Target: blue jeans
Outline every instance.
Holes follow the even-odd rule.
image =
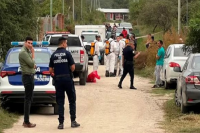
[[[71,117],[71,121],[75,121],[76,117],[76,94],[74,86],[74,84],[73,80],[69,77],[61,77],[59,78],[55,78],[56,97],[56,101],[58,105],[58,110],[59,116],[58,121],[59,119],[59,123],[63,123],[64,121],[64,112],[65,96],[65,91],[68,97],[70,112]]]

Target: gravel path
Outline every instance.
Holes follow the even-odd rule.
[[[54,108],[48,107],[37,107],[37,109],[33,109],[32,113],[30,117],[31,121],[32,122],[37,124],[36,128],[28,129],[22,127],[23,120],[23,116],[21,116],[18,122],[14,124],[13,128],[5,130],[4,133],[53,133],[57,132],[64,133],[160,133],[165,132],[159,128],[159,122],[163,120],[163,112],[160,106],[158,98],[151,96],[151,94],[146,92],[146,90],[150,90],[152,85],[150,84],[148,79],[140,78],[142,77],[135,76],[135,87],[139,89],[133,90],[129,89],[130,80],[128,75],[123,83],[123,89],[118,89],[117,85],[120,77],[107,78],[104,76],[105,66],[99,66],[99,72],[101,79],[96,81],[98,83],[89,83],[85,86],[76,85],[77,101],[77,121],[82,125],[78,128],[74,129],[70,128],[70,124],[68,104],[65,104],[65,130],[58,130],[57,127],[58,123],[57,116],[52,114]],[[92,66],[89,66],[89,70],[92,70]],[[65,103],[68,103],[67,99]]]

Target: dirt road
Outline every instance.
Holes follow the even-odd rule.
[[[123,89],[118,89],[117,85],[120,77],[106,78],[104,75],[105,66],[100,66],[99,71],[101,78],[97,83],[89,83],[85,86],[76,85],[77,101],[77,121],[82,125],[78,128],[74,129],[70,128],[70,124],[68,104],[66,104],[65,113],[65,129],[60,131],[57,128],[58,123],[57,116],[52,114],[53,108],[49,107],[45,107],[39,108],[31,114],[30,121],[37,124],[36,128],[30,129],[24,128],[22,127],[23,119],[23,115],[18,122],[14,124],[13,128],[3,131],[6,133],[53,133],[57,132],[64,133],[160,133],[165,132],[159,128],[159,122],[163,120],[163,113],[161,109],[157,103],[156,97],[152,97],[151,94],[144,91],[151,89],[152,84],[149,84],[149,80],[135,76],[135,87],[139,88],[136,90],[129,89],[130,80],[128,75],[123,84]],[[90,66],[90,70],[92,70],[92,66]],[[67,99],[65,103],[68,103]]]

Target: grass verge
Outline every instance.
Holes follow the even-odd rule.
[[[182,114],[180,110],[181,109],[177,107],[174,102],[174,99],[168,101],[164,104],[165,118],[165,122],[164,120],[163,125],[167,132],[174,133],[200,133],[200,115],[198,114],[191,113],[189,114]]]
[[[200,115],[199,111],[196,113],[192,112],[189,114],[182,114],[180,109],[181,108],[176,106],[173,98],[164,103],[163,108],[165,114],[164,118],[165,118],[163,122],[161,122],[162,126],[167,133],[200,133]],[[156,88],[158,89],[151,89],[153,90],[149,92],[155,94],[158,96],[167,96],[168,94],[168,98],[173,97],[174,95],[174,88],[172,89]],[[154,69],[152,68],[145,68],[147,69],[137,70],[136,68],[135,73],[135,74],[139,76],[148,78],[153,79],[153,73],[152,73]],[[153,85],[153,80],[149,82]],[[194,108],[197,109],[198,107]]]
[[[1,107],[0,110],[0,133],[3,133],[3,130],[8,128],[12,127],[13,124],[18,120],[19,116],[18,114],[12,113],[7,112],[9,111],[3,110]]]

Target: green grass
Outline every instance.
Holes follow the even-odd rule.
[[[156,89],[152,89],[151,93],[159,95],[166,95],[173,94],[175,90],[173,89],[167,89],[167,90],[163,88],[154,88]]]
[[[0,108],[0,133],[2,133],[4,129],[6,129],[12,127],[13,124],[18,120],[19,116],[18,114],[13,113],[9,113],[9,112],[4,110]]]
[[[163,125],[167,132],[176,133],[200,133],[200,115],[198,114],[191,113],[189,114],[182,114],[180,110],[181,109],[177,107],[174,102],[174,99],[168,101],[164,104],[165,118],[165,122],[164,120]]]
[[[154,68],[150,67],[146,68],[141,70],[135,69],[135,74],[142,77],[154,79],[153,72],[154,74]]]

